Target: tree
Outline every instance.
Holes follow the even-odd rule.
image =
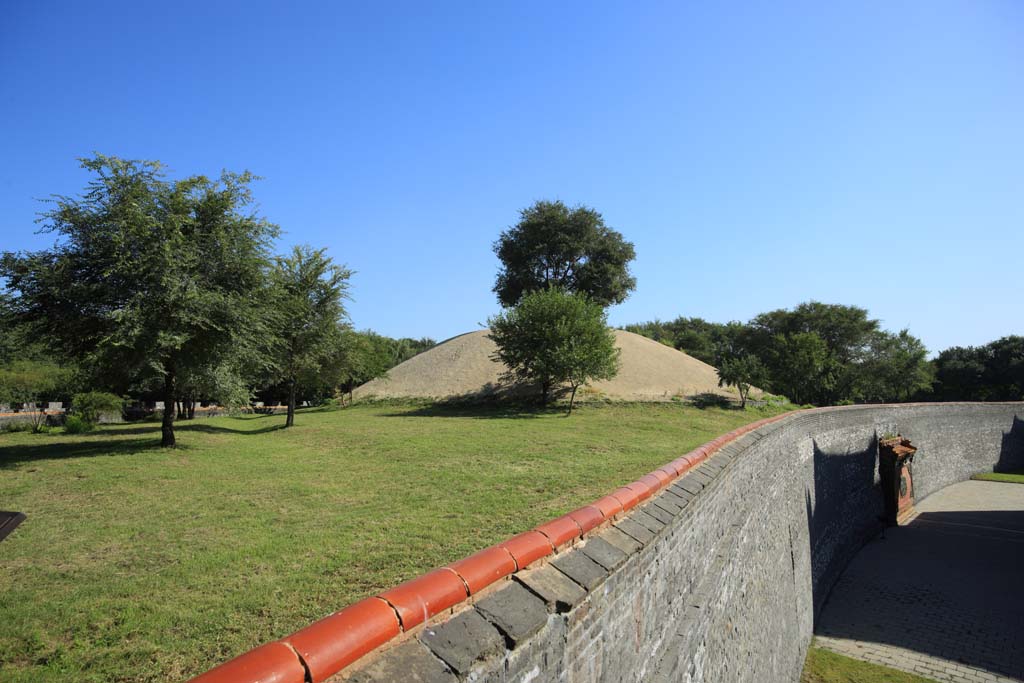
[[[761,360],[747,348],[748,336],[746,327],[738,322],[733,322],[726,325],[719,326],[714,360],[719,377],[719,386],[735,386],[740,396],[742,409],[744,409],[752,386],[763,386],[767,381],[767,371]]]
[[[610,379],[617,375],[619,351],[615,346],[614,334],[608,327],[604,308],[580,294],[572,294],[552,287],[526,294],[517,306],[489,319],[490,337],[498,346],[495,358],[507,366],[506,378],[514,381],[536,383],[540,386],[542,403],[547,404],[552,388],[567,383],[571,391],[569,410],[570,415],[577,389],[590,380]]]
[[[875,402],[892,402],[907,401],[919,393],[930,389],[934,379],[934,370],[927,360],[927,350],[921,341],[904,330],[896,334],[880,331],[873,335],[864,358],[857,368],[858,379],[856,390],[856,399]]]
[[[288,406],[285,427],[293,426],[298,385],[304,377],[315,376],[329,361],[340,341],[339,326],[348,318],[343,302],[348,297],[349,279],[353,271],[334,264],[323,249],[315,250],[307,246],[296,246],[290,256],[276,258],[273,272],[274,304],[277,339],[277,370],[288,389]]]
[[[954,401],[1016,401],[1024,399],[1024,337],[1011,335],[978,347],[952,347],[941,352],[932,364],[937,375],[932,397],[939,400]]]
[[[54,208],[42,214],[43,231],[58,234],[54,249],[30,253],[5,253],[0,261],[0,275],[7,277],[13,311],[41,337],[49,340],[63,352],[91,367],[109,388],[158,381],[164,402],[161,446],[175,446],[173,423],[179,369],[197,363],[216,367],[238,349],[248,347],[267,334],[263,304],[270,241],[279,233],[276,226],[248,211],[253,199],[249,188],[253,175],[224,172],[217,181],[200,175],[168,182],[157,161],[132,161],[99,155],[81,162],[95,177],[80,198],[57,196],[52,201]]]
[[[835,305],[811,301],[799,305],[792,310],[779,309],[758,315],[748,324],[747,345],[766,365],[772,391],[784,394],[795,402],[828,405],[855,398],[858,378],[857,366],[865,357],[872,339],[879,329],[878,321],[869,318],[866,310],[855,306]]]
[[[600,213],[583,205],[570,209],[562,201],[539,201],[521,211],[519,224],[505,230],[494,245],[494,250],[502,264],[493,290],[504,308],[514,306],[528,293],[555,287],[571,293],[582,294],[601,306],[621,303],[635,287],[636,282],[629,272],[629,263],[636,257],[633,244],[624,240],[622,235],[606,226]]]
[[[766,372],[764,366],[758,358],[752,354],[747,353],[737,356],[723,359],[719,364],[718,370],[719,380],[719,386],[735,386],[739,393],[741,401],[741,408],[745,408],[751,386],[764,384],[766,377]]]

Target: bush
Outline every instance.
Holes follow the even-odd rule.
[[[90,422],[78,415],[70,415],[66,417],[64,428],[66,434],[81,434],[90,432],[95,429],[95,423]]]
[[[13,421],[13,420],[4,424],[4,430],[8,432],[28,432],[33,431],[33,423],[28,421]]]
[[[74,394],[72,401],[73,415],[90,425],[89,430],[97,424],[102,416],[111,414],[122,415],[123,399],[113,394],[102,392],[93,391],[84,393]]]

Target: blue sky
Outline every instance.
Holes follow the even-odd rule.
[[[490,289],[498,266],[490,245],[532,200],[551,197],[592,206],[636,245],[636,293],[609,313],[612,324],[688,315],[728,322],[811,299],[864,306],[889,329],[910,328],[933,351],[1024,332],[1024,229],[1024,2],[1008,1],[645,3],[466,3],[58,2],[6,0],[0,14],[0,250],[48,247],[53,237],[32,234],[40,196],[79,193],[87,179],[74,159],[95,152],[164,161],[177,175],[249,169],[265,178],[255,188],[262,212],[286,231],[282,242],[320,245],[354,270],[352,322],[389,335],[445,338],[477,327],[499,308]]]

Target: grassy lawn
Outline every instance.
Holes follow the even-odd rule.
[[[887,667],[869,663],[843,656],[824,649],[812,646],[809,650],[801,678],[801,683],[935,683],[933,680]]]
[[[1002,482],[1007,483],[1017,483],[1024,484],[1024,471],[1016,471],[1018,472],[996,473],[982,473],[974,475],[972,479],[976,480]]]
[[[0,679],[6,683],[62,681],[163,681],[184,679],[262,642],[281,637],[343,606],[585,504],[718,435],[773,412],[645,404],[583,406],[568,420],[559,412],[525,414],[500,410],[371,405],[330,412],[300,411],[295,429],[281,431],[282,416],[199,419],[179,424],[178,450],[160,450],[158,424],[110,426],[91,436],[0,434],[0,508],[25,512],[29,518],[0,545]]]

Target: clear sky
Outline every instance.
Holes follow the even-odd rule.
[[[4,0],[0,13],[0,250],[48,247],[53,237],[33,235],[39,197],[80,192],[87,180],[74,159],[94,152],[164,161],[176,175],[250,169],[264,178],[255,188],[262,212],[286,231],[283,242],[326,246],[334,258],[354,269],[352,322],[388,335],[443,338],[474,329],[499,309],[491,289],[498,264],[490,246],[521,208],[542,197],[591,205],[636,245],[637,291],[609,315],[613,325],[684,315],[728,322],[811,299],[864,306],[889,329],[910,328],[933,351],[1024,331],[1024,4],[1018,0],[811,2],[409,2],[61,2]]]

